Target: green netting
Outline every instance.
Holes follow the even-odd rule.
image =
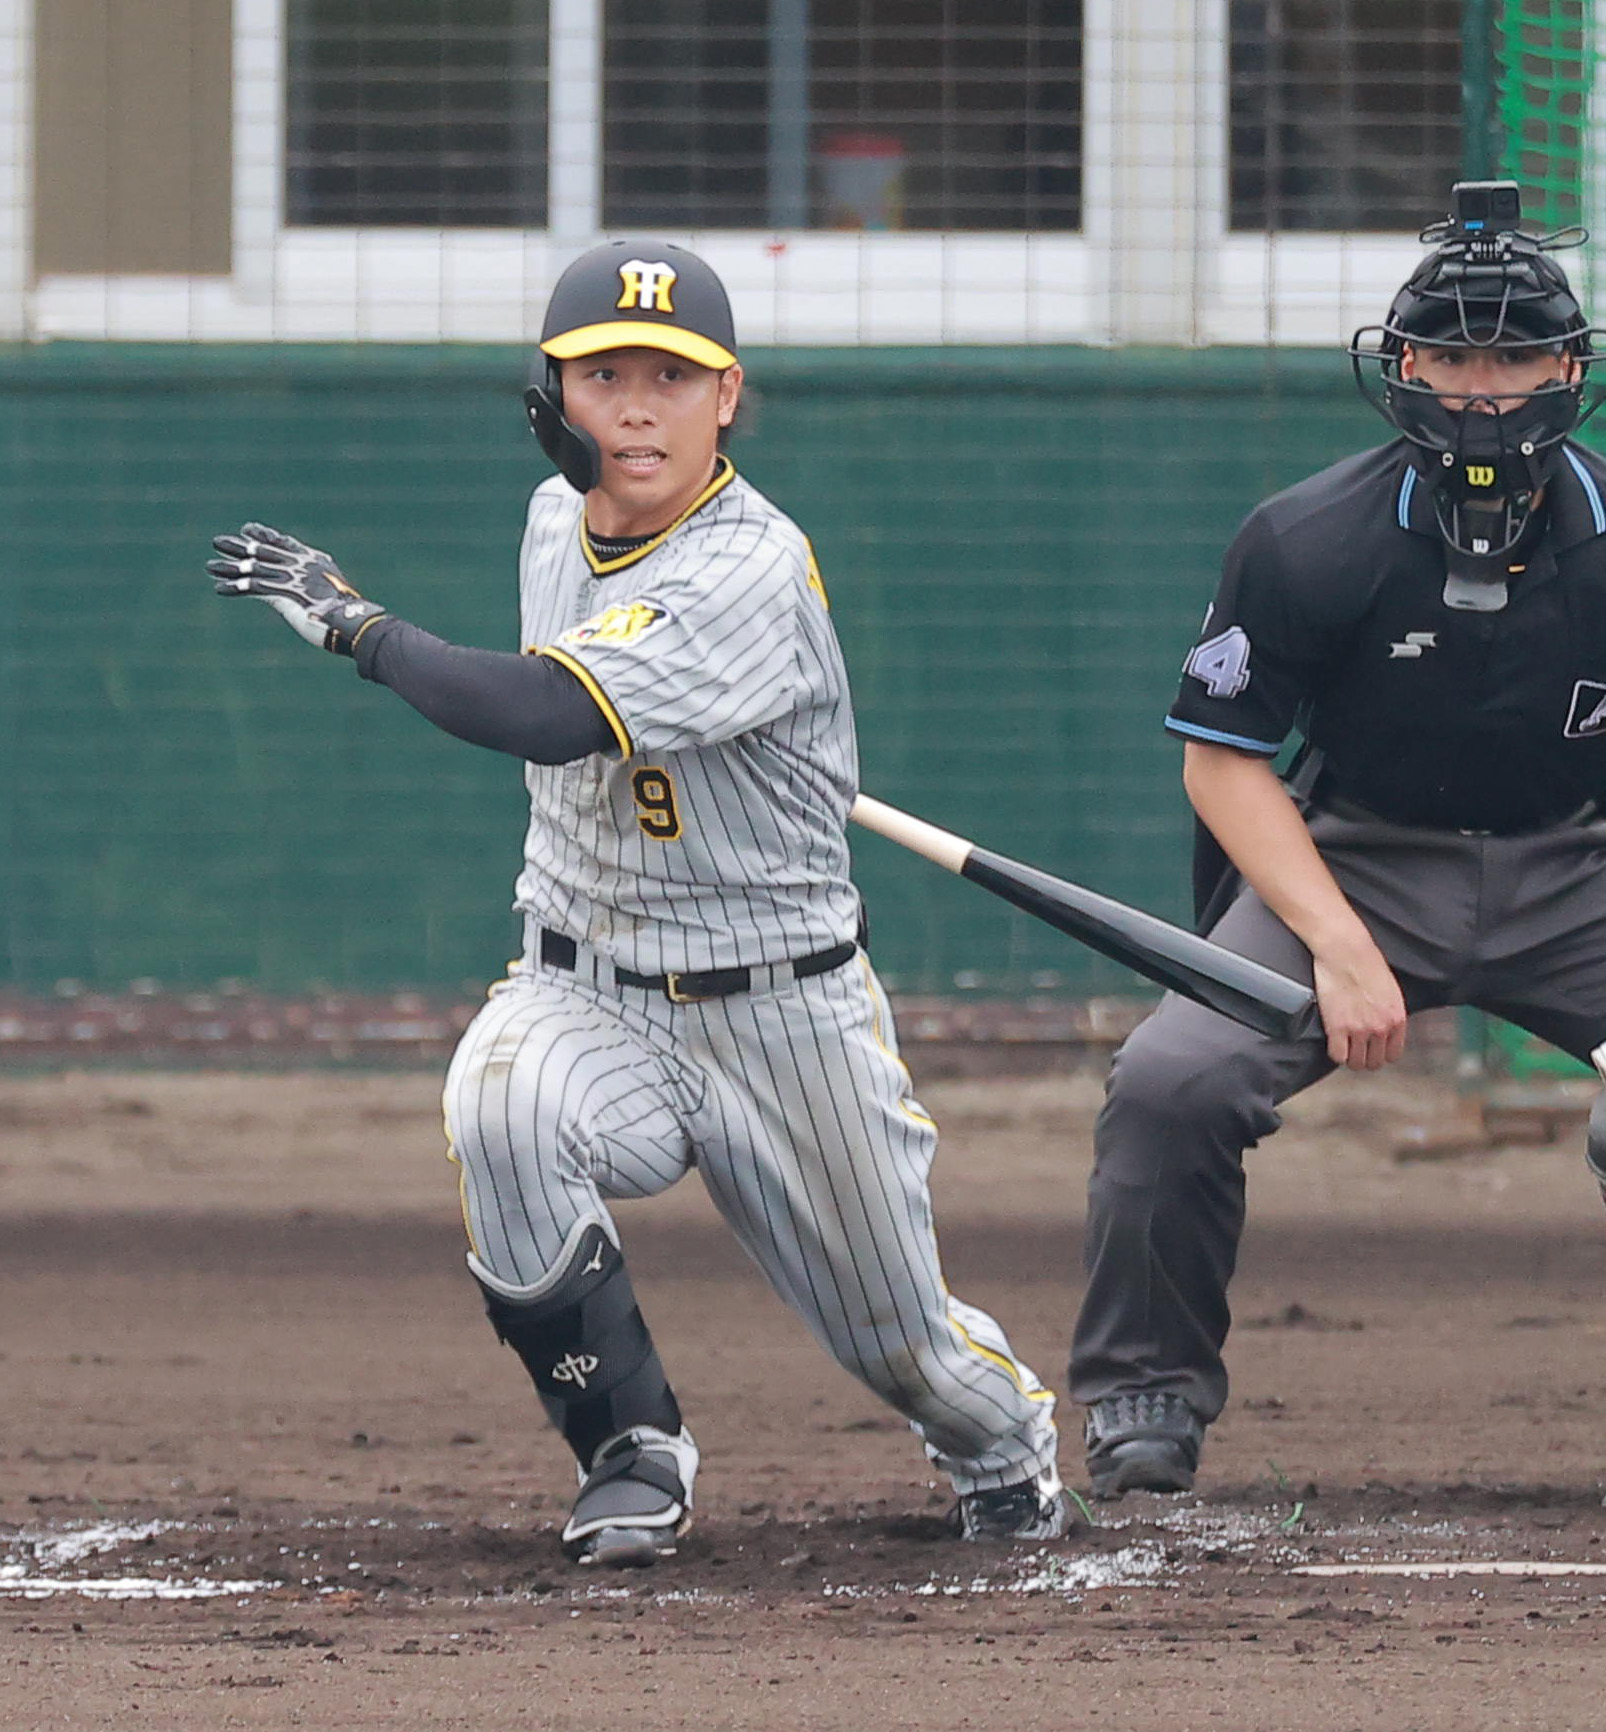
[[[1575,1059],[1513,1025],[1491,1017],[1486,1019],[1487,1031],[1482,1054],[1487,1065],[1518,1080],[1554,1077],[1579,1077],[1593,1075],[1592,1067]]]
[[[64,977],[117,990],[140,978],[200,986],[235,977],[270,989],[460,987],[492,977],[512,953],[508,905],[524,827],[518,765],[451,740],[333,658],[309,651],[265,609],[215,600],[200,568],[212,533],[259,515],[330,547],[369,593],[448,638],[496,646],[513,641],[515,557],[526,491],[547,469],[521,420],[527,354],[517,348],[55,345],[0,352],[0,984],[45,989]],[[1159,726],[1235,525],[1261,497],[1385,435],[1328,351],[753,350],[754,413],[734,452],[742,469],[813,534],[853,682],[867,790],[1004,851],[1178,919],[1187,917],[1189,825],[1176,744]],[[877,962],[903,991],[1133,991],[1135,977],[877,837],[855,834],[855,870],[869,901]]]
[[[1593,5],[1587,0],[1502,0],[1495,15],[1496,111],[1500,141],[1499,161],[1501,177],[1516,179],[1523,188],[1524,216],[1531,225],[1555,229],[1587,220],[1592,169],[1589,127],[1589,87],[1594,76]]]
[[[277,522],[332,550],[369,593],[445,637],[495,646],[513,642],[515,558],[526,491],[546,471],[518,401],[529,359],[519,348],[55,344],[0,353],[0,984],[250,981],[271,988],[458,985],[495,975],[512,951],[508,905],[524,827],[518,765],[449,739],[331,657],[312,653],[264,609],[214,600],[200,567],[211,535],[253,516]],[[1159,726],[1236,522],[1263,495],[1385,435],[1331,352],[902,349],[750,352],[754,412],[734,451],[740,467],[814,536],[853,681],[867,790],[1002,850],[1174,917],[1186,915],[1189,829],[1176,745]],[[1135,978],[932,866],[860,832],[854,862],[869,901],[878,964],[905,991],[1131,991]]]

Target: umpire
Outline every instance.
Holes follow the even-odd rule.
[[[1361,391],[1400,435],[1264,501],[1238,533],[1166,726],[1185,740],[1184,786],[1222,870],[1201,884],[1201,922],[1226,946],[1314,984],[1325,1030],[1305,1040],[1271,1039],[1171,995],[1117,1055],[1097,1132],[1086,1241],[1088,1280],[1072,1350],[1071,1393],[1087,1406],[1088,1469],[1096,1495],[1190,1489],[1205,1431],[1226,1402],[1227,1293],[1244,1218],[1243,1149],[1279,1128],[1278,1104],[1338,1066],[1374,1071],[1401,1056],[1409,1014],[1429,1007],[1468,1003],[1507,1019],[1582,1059],[1606,1057],[1606,462],[1568,438],[1582,420],[1592,332],[1551,249],[1567,239],[1522,234],[1515,182],[1459,183],[1452,216],[1422,232],[1431,248],[1378,326],[1359,331],[1349,353]],[[1587,1158],[1606,1189],[1606,1111],[1596,1109]],[[1292,730],[1303,742],[1286,779],[1271,764]]]

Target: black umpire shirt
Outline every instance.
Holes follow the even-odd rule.
[[[1545,827],[1606,796],[1606,460],[1570,442],[1563,447],[1546,488],[1547,529],[1509,579],[1507,606],[1495,613],[1453,609],[1444,602],[1445,554],[1430,499],[1401,440],[1343,461],[1260,504],[1248,517],[1226,556],[1222,580],[1165,725],[1176,734],[1271,757],[1295,727],[1325,757],[1319,797],[1337,793],[1399,824],[1506,833]]]

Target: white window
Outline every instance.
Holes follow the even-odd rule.
[[[0,0],[0,244],[0,334],[146,338],[531,342],[555,274],[583,247],[606,235],[644,231],[700,249],[728,281],[743,343],[863,345],[969,343],[1338,344],[1381,312],[1420,254],[1415,229],[1443,211],[1459,152],[1461,0],[542,0],[234,0],[231,271],[214,277],[29,274],[30,21],[40,0]]]

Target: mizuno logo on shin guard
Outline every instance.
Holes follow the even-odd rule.
[[[593,1355],[576,1355],[570,1352],[552,1368],[551,1375],[555,1381],[571,1383],[583,1391],[587,1386],[587,1378],[597,1370],[600,1361]]]

